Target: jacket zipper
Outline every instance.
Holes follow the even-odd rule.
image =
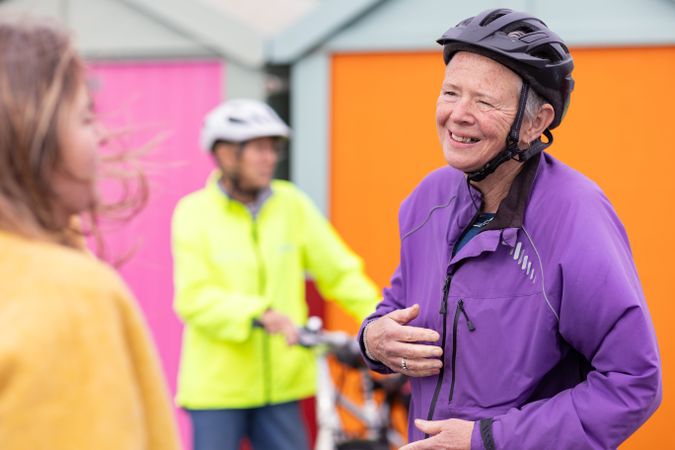
[[[449,397],[449,402],[451,402],[453,398],[456,378],[456,367],[457,345],[458,325],[460,317],[460,314],[464,316],[469,331],[472,332],[476,329],[469,317],[464,306],[464,300],[459,299],[455,313],[453,325],[452,355],[451,379],[451,383]]]
[[[265,332],[263,335],[263,387],[265,404],[269,404],[271,400],[271,369],[269,343],[269,334]],[[260,251],[257,224],[255,217],[252,223],[252,236],[254,244],[254,249],[256,257],[258,269],[258,281],[259,295],[264,297],[266,282],[263,263]]]
[[[455,312],[453,323],[452,361],[451,374],[451,384],[449,396],[449,401],[453,399],[456,374],[457,337],[457,331],[460,313],[464,315],[466,320],[469,331],[474,331],[475,327],[469,318],[464,307],[464,303],[462,299],[459,299]],[[473,217],[466,228],[462,232],[459,236],[463,237],[465,233],[469,230],[478,217],[482,208],[478,207]],[[443,313],[447,312],[447,295],[442,306]],[[444,322],[443,328],[445,331],[445,320]],[[436,400],[436,395],[433,399]],[[453,255],[455,253],[453,249]]]
[[[442,300],[439,313],[442,317],[442,323],[441,346],[444,356],[445,352],[445,346],[447,327],[447,304],[450,286],[454,273],[456,269],[453,269],[449,266],[447,270],[444,285],[442,291]],[[442,384],[445,368],[445,363],[441,368],[439,373],[437,382],[427,416],[427,420],[432,420],[438,398]],[[425,434],[425,439],[429,437],[428,434]]]
[[[442,300],[439,312],[442,316],[442,323],[441,346],[444,356],[445,354],[445,346],[447,330],[447,306],[450,287],[454,274],[462,263],[460,261],[454,268],[449,265],[446,271],[446,275],[444,285],[442,290],[443,294]],[[433,416],[438,398],[441,389],[445,368],[445,363],[439,373],[437,382],[427,416],[427,420],[433,420]],[[474,223],[480,212],[481,208],[478,208],[474,216],[465,230],[469,228]],[[456,327],[457,317],[456,315],[453,330],[453,348],[456,341]],[[452,385],[454,386],[454,381],[455,373],[454,362],[455,348],[453,349]],[[425,440],[430,436],[425,432]],[[454,251],[451,249],[451,255],[454,255]],[[465,233],[461,232],[460,238]],[[463,305],[462,299],[460,302]]]

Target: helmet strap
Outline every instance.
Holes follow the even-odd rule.
[[[481,181],[491,174],[503,163],[511,159],[516,159],[520,161],[526,160],[519,157],[521,153],[519,146],[520,134],[520,130],[524,116],[527,100],[529,88],[529,83],[523,80],[516,117],[511,127],[506,139],[506,144],[505,148],[478,170],[470,172],[466,172],[469,181]]]
[[[553,143],[553,136],[550,130],[546,128],[543,133],[546,137],[548,141],[542,142],[540,138],[531,143],[531,144],[527,149],[522,151],[517,154],[515,158],[520,162],[524,162],[541,152]]]

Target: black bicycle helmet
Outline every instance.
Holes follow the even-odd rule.
[[[543,21],[529,14],[506,9],[491,9],[463,21],[446,31],[437,42],[444,46],[443,56],[446,65],[455,53],[463,50],[477,53],[495,60],[511,69],[527,81],[532,88],[552,105],[555,111],[555,117],[549,128],[553,129],[559,125],[567,109],[574,84],[571,74],[573,69],[573,60],[566,45],[560,37],[549,29]]]
[[[443,46],[443,55],[446,66],[457,51],[465,51],[480,54],[496,61],[511,69],[523,79],[523,85],[520,96],[518,112],[507,138],[506,148],[479,170],[468,174],[470,180],[479,181],[485,178],[504,162],[510,159],[526,160],[540,152],[553,142],[550,130],[558,126],[567,110],[574,85],[574,81],[571,75],[573,68],[573,61],[566,44],[539,19],[529,14],[501,8],[486,10],[474,17],[467,18],[447,31],[436,41]],[[522,152],[518,147],[519,132],[524,113],[528,87],[530,87],[554,107],[554,120],[544,132],[548,139],[546,143],[539,140],[532,144],[531,148]]]

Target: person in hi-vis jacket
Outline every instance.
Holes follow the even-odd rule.
[[[379,293],[372,281],[364,274],[362,261],[350,250],[306,195],[289,182],[272,179],[289,128],[268,105],[254,100],[238,99],[225,102],[206,115],[201,136],[201,147],[212,155],[217,167],[203,188],[182,198],[175,209],[172,224],[172,240],[175,269],[175,310],[185,324],[177,400],[188,412],[192,421],[195,450],[238,450],[241,438],[247,436],[256,450],[300,450],[309,448],[298,401],[315,394],[316,368],[312,352],[297,345],[297,327],[305,324],[308,310],[305,298],[305,272],[310,273],[324,298],[335,300],[359,321],[372,312],[379,299]]]

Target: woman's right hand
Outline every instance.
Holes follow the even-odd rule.
[[[439,373],[442,366],[442,348],[428,343],[438,341],[440,337],[438,332],[430,329],[410,326],[405,325],[419,315],[420,306],[416,304],[405,309],[396,310],[369,323],[363,335],[365,345],[370,357],[384,364],[392,370],[411,377],[419,377],[435,375]]]
[[[269,334],[282,334],[285,338],[288,345],[294,345],[298,343],[299,339],[299,334],[297,326],[289,317],[272,309],[267,309],[258,320]]]

